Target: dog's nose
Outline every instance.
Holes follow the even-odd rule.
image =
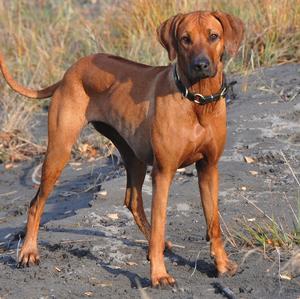
[[[194,60],[194,64],[193,67],[195,71],[200,72],[206,71],[208,70],[210,65],[210,61],[205,57],[199,57]]]

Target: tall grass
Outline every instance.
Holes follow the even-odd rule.
[[[147,63],[156,64],[168,64],[167,55],[162,50],[161,46],[157,43],[155,31],[158,24],[170,16],[180,12],[184,13],[195,10],[221,10],[238,16],[246,23],[246,35],[245,42],[240,55],[231,66],[232,71],[243,71],[251,64],[256,67],[300,60],[300,3],[296,0],[256,0],[252,1],[228,0],[213,1],[181,0],[174,1],[168,0],[162,1],[140,0],[127,0],[116,6],[112,6],[107,3],[107,13],[104,17],[103,22],[104,27],[110,26],[111,29],[97,35],[101,40],[104,49],[131,58]]]
[[[222,10],[240,17],[246,23],[246,37],[239,56],[229,65],[229,71],[244,71],[254,67],[290,62],[300,62],[300,7],[299,0],[221,0],[217,1],[209,0],[165,0],[161,1],[143,0],[68,0],[64,1],[28,0],[0,0],[0,44],[11,72],[18,81],[28,86],[35,87],[45,86],[61,78],[65,70],[80,57],[96,52],[108,52],[141,62],[155,65],[168,64],[167,54],[157,41],[156,34],[156,28],[163,21],[174,14],[198,10]],[[0,106],[0,130],[10,130],[28,128],[31,114],[26,109],[31,105],[29,111],[40,108],[37,101],[28,101],[23,110],[15,109],[20,106],[20,97],[16,97],[9,89],[5,83],[1,83]],[[15,111],[24,113],[20,122],[13,121]],[[27,121],[22,125],[22,119]]]

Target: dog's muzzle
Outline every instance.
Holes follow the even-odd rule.
[[[190,79],[195,82],[201,79],[202,79],[215,76],[215,71],[212,64],[211,60],[207,57],[203,55],[198,55],[200,56],[195,57],[192,62],[190,68]]]

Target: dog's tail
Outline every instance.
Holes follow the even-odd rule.
[[[50,86],[40,90],[36,90],[25,87],[21,85],[17,82],[14,79],[11,75],[4,61],[4,59],[1,53],[0,54],[0,68],[3,75],[6,81],[11,88],[16,92],[24,96],[29,98],[40,99],[51,97],[60,84],[62,82],[60,81]]]

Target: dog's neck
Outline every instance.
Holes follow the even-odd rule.
[[[185,73],[181,70],[180,65],[177,69],[180,79],[186,87],[190,92],[202,94],[202,95],[207,96],[220,92],[221,87],[224,79],[223,76],[223,65],[221,61],[217,67],[217,71],[215,76],[199,80],[199,81],[195,83],[191,83]]]

